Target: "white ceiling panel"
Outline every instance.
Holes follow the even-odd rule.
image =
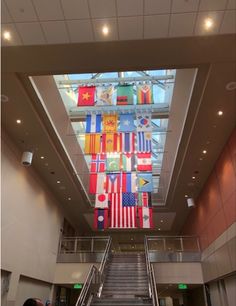
[[[143,0],[117,0],[117,11],[118,16],[130,16],[143,15]]]
[[[57,20],[62,20],[64,19],[61,7],[60,0],[49,0],[51,1],[45,0],[33,0],[34,5],[38,15],[39,19],[44,21]]]
[[[115,0],[89,0],[89,4],[92,18],[102,18],[115,17],[116,15],[116,13]]]
[[[146,15],[163,14],[170,13],[171,7],[171,0],[144,0],[144,14]]]
[[[118,38],[117,23],[115,18],[106,19],[94,19],[93,22],[93,27],[95,35],[95,40],[98,41],[108,41],[117,40]],[[102,32],[102,29],[105,24],[109,29],[109,33],[106,37]]]
[[[93,32],[91,22],[90,20],[69,20],[71,21],[67,21],[68,28],[71,42],[75,43],[78,42],[89,42],[94,41],[93,34]]]
[[[13,21],[4,2],[2,0],[1,3],[1,23],[9,23],[13,22]]]
[[[219,33],[219,29],[222,21],[224,11],[216,11],[214,12],[201,12],[198,14],[195,29],[195,35],[208,35],[217,34]],[[212,19],[214,23],[212,28],[208,30],[207,31],[204,27],[204,21],[208,18]]]
[[[168,28],[170,15],[155,15],[153,16],[145,16],[144,19],[144,37],[145,39],[152,38],[156,38],[167,37],[168,33]]]
[[[64,12],[65,18],[68,19],[87,19],[90,17],[89,14],[88,5],[87,0],[61,0],[62,5]]]
[[[18,23],[16,24],[17,30],[18,30],[23,42],[23,44],[28,45],[36,45],[45,44],[46,42],[44,38],[42,30],[39,23],[33,22],[35,23]]]
[[[69,37],[67,33],[66,26],[64,21],[48,21],[46,22],[41,22],[41,25],[43,29],[46,39],[48,44],[52,44],[67,43],[69,42]]]
[[[10,14],[15,22],[22,22],[37,21],[37,17],[33,6],[31,1],[29,0],[7,0],[7,2],[6,3],[9,10]]]
[[[236,33],[236,10],[230,10],[225,12],[223,20],[220,31],[221,34],[232,33]]]
[[[118,19],[118,23],[119,39],[122,40],[142,39],[143,37],[143,17],[139,16],[134,16],[136,17],[122,17]]]
[[[236,0],[228,0],[227,9],[236,9]]]
[[[186,13],[182,14],[172,14],[171,17],[169,35],[171,37],[191,36],[192,36],[194,31],[194,27],[196,19],[197,13]]]
[[[1,27],[1,31],[3,34],[6,30],[7,31],[11,33],[11,40],[8,41],[2,38],[2,42],[1,40],[2,46],[9,46],[20,45],[22,44],[21,41],[20,37],[14,24],[2,24]]]
[[[187,0],[189,1],[183,0],[173,0],[172,7],[172,13],[190,12],[193,12],[198,11],[199,0]]]
[[[201,0],[199,8],[200,11],[209,11],[220,10],[224,10],[226,8],[227,0]]]

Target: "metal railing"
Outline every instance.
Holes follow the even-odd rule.
[[[152,300],[153,306],[159,306],[159,302],[158,297],[156,286],[155,273],[153,267],[154,266],[150,263],[148,251],[148,241],[146,235],[144,243],[145,247],[145,252],[146,264],[148,280],[149,292],[149,296]]]
[[[201,252],[198,238],[195,236],[146,236],[148,254],[150,262],[193,262],[201,260]]]
[[[103,284],[105,277],[105,269],[107,261],[108,261],[111,248],[111,243],[112,239],[110,237],[106,237],[107,241],[107,242],[99,268],[98,270],[96,266],[92,265],[86,279],[78,299],[76,303],[76,306],[85,306],[90,305],[91,302],[94,295],[96,295],[100,296],[102,290]],[[93,239],[97,239],[97,237],[92,237]]]

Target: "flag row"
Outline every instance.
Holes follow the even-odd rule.
[[[78,87],[78,106],[100,106],[123,105],[130,105],[134,104],[134,95],[137,94],[137,104],[153,104],[153,90],[152,85],[148,84],[142,84],[136,85],[135,90],[133,85],[127,84],[125,85],[118,85],[117,89],[113,85],[103,86],[82,86]]]
[[[152,208],[146,207],[123,207],[120,202],[119,198],[119,194],[116,194],[110,208],[108,209],[94,209],[94,228],[98,230],[103,230],[108,228],[115,229],[131,229],[140,228],[149,229],[153,228],[153,217]],[[139,219],[139,222],[136,221]]]
[[[147,132],[151,132],[152,130],[151,113],[146,113],[142,114],[138,113],[137,114],[131,113],[125,114],[88,114],[86,118],[86,133],[117,132],[117,131],[124,132],[142,131]],[[136,119],[136,124],[134,123]]]
[[[102,154],[92,154],[91,158],[90,167],[90,173],[107,172],[120,172],[121,170],[124,172],[141,171],[145,171],[152,172],[152,166],[151,153],[139,153],[135,154],[129,153],[104,153]]]
[[[128,192],[124,192],[126,193],[117,193],[120,195],[116,196],[116,193],[109,193],[96,194],[95,201],[95,208],[105,209],[110,207],[113,202],[117,199],[122,203],[122,207],[136,206],[143,207],[147,207],[151,208],[152,206],[151,192],[134,193]]]
[[[110,153],[120,152],[129,153],[139,153],[152,152],[152,133],[148,132],[136,132],[138,133],[130,132],[125,133],[107,133],[97,134],[99,133],[91,134],[85,134],[85,140],[84,153],[87,154]]]
[[[147,192],[153,192],[153,186],[152,173],[143,172],[135,173],[136,172],[128,173],[122,172],[120,173],[90,173],[89,188],[89,193],[92,194],[118,193],[122,192],[126,193]]]

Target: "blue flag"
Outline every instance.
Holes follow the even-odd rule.
[[[152,192],[153,190],[152,173],[138,173],[138,192]]]
[[[131,132],[135,130],[136,128],[134,124],[134,115],[129,113],[130,114],[120,114],[119,120],[120,118],[120,124],[119,131],[124,132]]]
[[[123,193],[122,196],[122,206],[124,207],[135,206],[136,204],[136,198],[135,193]]]
[[[97,114],[90,114],[92,115],[87,115],[86,120],[86,133],[100,133],[101,131],[101,116],[100,114],[96,115]]]

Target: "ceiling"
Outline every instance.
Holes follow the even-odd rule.
[[[39,46],[14,46],[2,48],[2,118],[3,136],[8,135],[21,152],[30,148],[34,149],[34,155],[32,168],[37,172],[58,200],[67,217],[73,225],[77,227],[80,234],[92,234],[90,223],[92,211],[73,168],[72,164],[53,126],[42,106],[36,93],[29,80],[28,76],[51,75],[55,74],[120,71],[136,71],[154,69],[185,69],[192,68],[198,71],[191,97],[190,106],[185,122],[181,140],[179,144],[165,208],[155,208],[155,230],[164,234],[175,234],[180,233],[189,212],[186,203],[185,195],[196,197],[202,189],[222,149],[235,126],[236,120],[236,89],[228,90],[227,85],[231,82],[236,82],[236,34],[204,36],[146,39],[144,48],[143,39],[111,42],[75,43],[64,43],[56,45],[50,45],[45,41]],[[213,9],[218,10],[227,8],[232,8],[234,1],[204,1],[204,4],[219,4]],[[17,6],[13,1],[7,0],[8,5],[13,11]],[[199,1],[179,1],[184,5]],[[36,3],[45,1],[22,1],[29,4]],[[176,8],[176,1],[171,1],[172,9]],[[223,110],[223,116],[216,115],[218,110]],[[21,126],[15,123],[19,117],[22,121]],[[90,12],[93,5],[96,1],[90,1]],[[203,149],[207,149],[207,155],[202,154]],[[143,1],[151,5],[154,1]],[[165,1],[155,1],[155,3],[160,3]],[[62,120],[58,114],[57,120]],[[62,182],[57,185],[57,179]],[[47,83],[48,88],[53,84]],[[62,4],[70,1],[61,1]],[[197,177],[193,181],[192,176]],[[138,231],[138,235],[144,232]],[[45,157],[42,161],[41,156]]]
[[[236,3],[234,0],[98,0],[3,0],[2,3],[2,31],[11,31],[12,37],[11,41],[2,41],[2,45],[37,45],[105,41],[165,38],[170,37],[178,37],[219,34],[235,33],[236,23],[235,25]],[[215,21],[215,26],[206,32],[202,25],[205,18],[211,18]],[[109,35],[103,36],[101,29],[106,24],[110,30]]]

